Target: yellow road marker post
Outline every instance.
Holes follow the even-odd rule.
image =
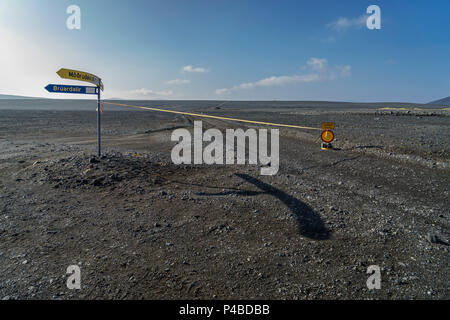
[[[335,127],[335,123],[333,122],[326,122],[322,123],[322,128],[323,130],[321,134],[321,139],[323,142],[321,148],[323,150],[332,150],[333,148],[332,144],[330,143],[335,140],[335,135],[333,131],[332,131]]]

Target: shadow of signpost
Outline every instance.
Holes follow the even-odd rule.
[[[262,190],[265,194],[269,194],[275,197],[284,203],[294,215],[298,223],[299,233],[303,236],[316,240],[325,240],[330,238],[331,232],[325,225],[318,213],[316,213],[313,209],[303,202],[292,196],[274,187],[246,174],[235,174],[235,175]]]

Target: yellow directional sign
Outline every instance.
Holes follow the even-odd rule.
[[[99,79],[99,77],[89,73],[75,70],[61,68],[57,73],[61,78],[88,82],[96,85],[99,86],[102,91],[104,90],[104,87],[100,77]]]
[[[333,122],[323,122],[322,125],[322,129],[325,130],[333,130],[335,127],[335,123]]]

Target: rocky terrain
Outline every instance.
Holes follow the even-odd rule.
[[[319,132],[280,128],[280,170],[276,176],[261,176],[258,165],[174,165],[170,158],[170,136],[174,128],[192,128],[193,117],[142,111],[121,111],[119,107],[107,106],[102,116],[104,152],[101,158],[96,156],[96,114],[92,111],[0,110],[0,298],[5,299],[449,299],[450,207],[450,112],[446,110],[383,109],[372,106],[347,108],[343,105],[326,107],[252,105],[249,109],[237,104],[197,106],[193,103],[186,110],[224,116],[318,127],[322,121],[336,121],[335,151],[321,151]],[[69,290],[66,286],[68,265],[78,265],[81,270],[81,290]],[[370,264],[381,267],[381,290],[368,290],[366,284]],[[210,119],[202,121],[204,128],[261,128],[256,126]]]

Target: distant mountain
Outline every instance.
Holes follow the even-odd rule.
[[[450,106],[450,96],[439,100],[433,101],[427,104],[438,104],[443,105]]]
[[[0,99],[35,99],[37,98],[22,96],[10,95],[0,94]]]

